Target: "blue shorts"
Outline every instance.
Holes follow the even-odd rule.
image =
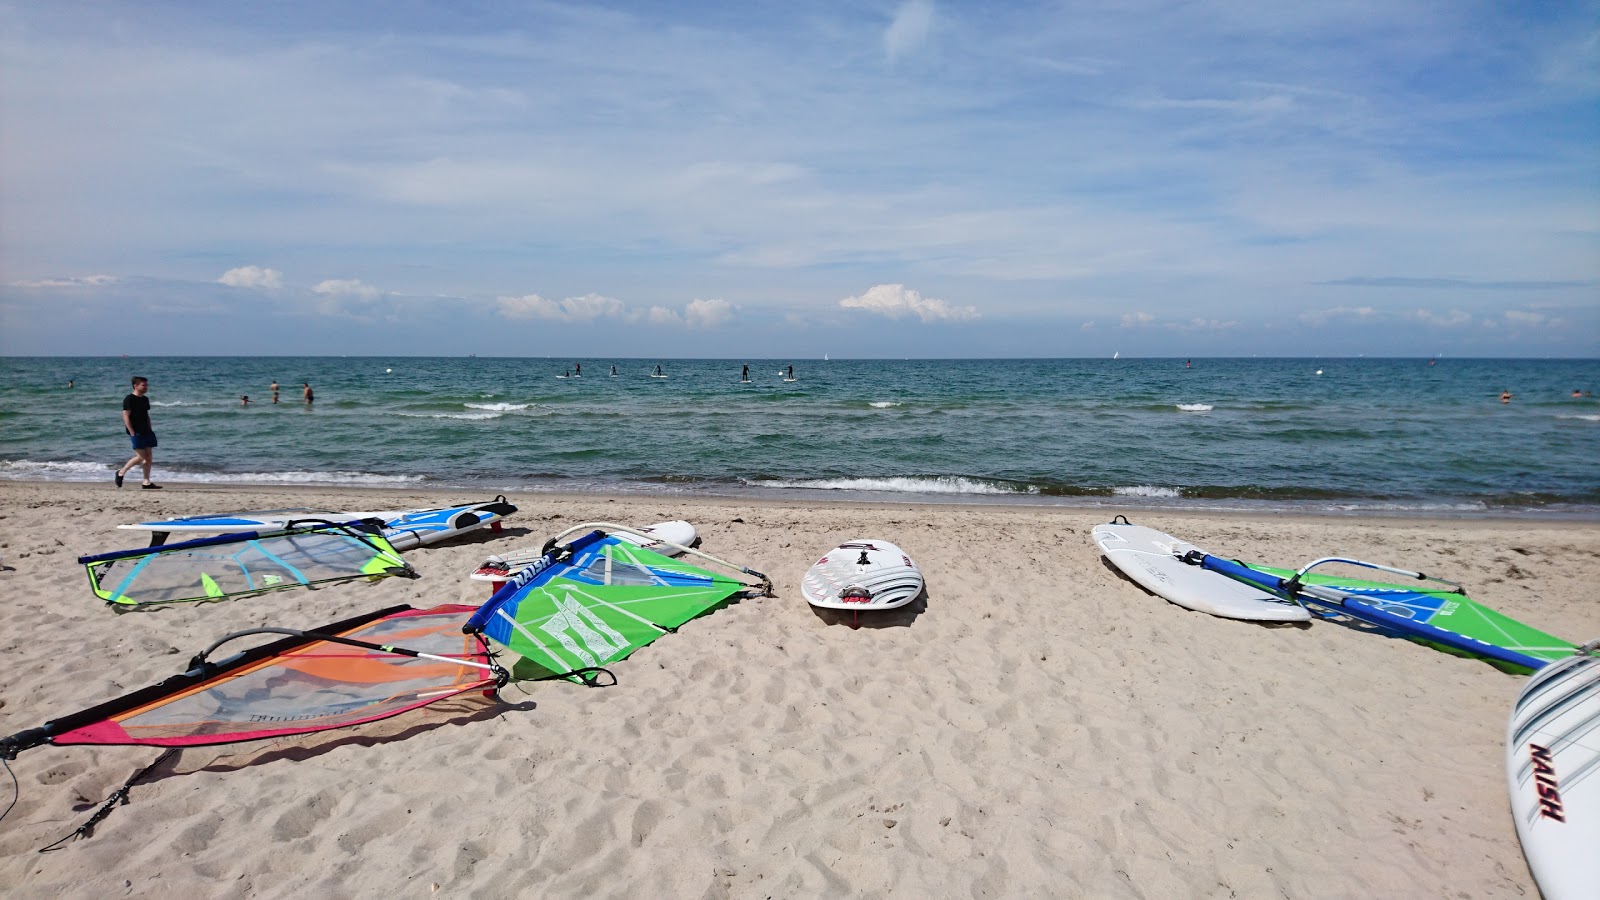
[[[157,447],[158,444],[155,432],[148,432],[134,433],[130,435],[130,442],[134,450]]]

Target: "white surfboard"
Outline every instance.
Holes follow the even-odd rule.
[[[1252,621],[1283,622],[1310,621],[1310,613],[1302,607],[1208,570],[1182,562],[1177,557],[1198,547],[1151,528],[1128,524],[1097,525],[1092,531],[1092,538],[1106,559],[1139,585],[1179,606],[1223,617]]]
[[[1594,897],[1600,893],[1600,655],[1583,654],[1552,663],[1534,673],[1517,698],[1508,726],[1507,747],[1508,785],[1515,824],[1529,867],[1545,900]]]
[[[907,554],[894,544],[879,540],[860,539],[846,542],[832,549],[808,569],[801,581],[802,594],[813,607],[838,610],[871,611],[894,609],[910,603],[922,593],[924,582],[923,575]]]
[[[690,522],[680,520],[658,523],[638,529],[644,536],[618,531],[613,535],[620,540],[632,543],[666,556],[676,557],[684,552],[676,547],[696,547],[699,542],[696,530]],[[543,548],[528,548],[488,557],[468,578],[475,580],[502,583],[507,581],[519,571],[544,556]]]

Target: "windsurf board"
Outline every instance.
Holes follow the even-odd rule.
[[[921,594],[925,585],[922,573],[907,554],[894,544],[881,540],[859,539],[845,542],[830,550],[804,573],[801,584],[802,594],[810,605],[817,608],[856,611],[874,611],[898,608],[911,602]]]
[[[1152,528],[1129,524],[1106,524],[1092,528],[1092,539],[1106,559],[1137,584],[1176,605],[1217,616],[1250,621],[1275,622],[1308,622],[1312,616],[1305,608],[1224,576],[1181,561],[1178,557],[1198,547]]]
[[[1510,718],[1507,740],[1508,787],[1515,824],[1529,867],[1545,900],[1594,897],[1600,882],[1600,655],[1585,652],[1547,665],[1535,673],[1519,693]]]
[[[679,547],[698,547],[700,540],[693,525],[684,520],[672,520],[640,528],[641,535],[620,531],[613,533],[616,538],[670,557],[680,556],[683,552]],[[472,580],[488,581],[497,585],[506,582],[519,571],[543,557],[545,550],[530,548],[488,557],[468,578]]]

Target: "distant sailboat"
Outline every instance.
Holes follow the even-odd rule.
[[[829,361],[829,357],[828,353],[825,352],[824,359],[824,361]]]
[[[1120,355],[1120,351],[1115,351],[1113,355],[1113,360],[1118,359]]]

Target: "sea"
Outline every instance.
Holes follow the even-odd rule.
[[[1131,509],[1275,510],[1354,515],[1507,516],[1600,520],[1600,399],[1600,360],[1304,358],[897,360],[284,357],[18,358],[0,358],[0,480],[110,482],[113,469],[131,455],[119,413],[132,374],[150,378],[158,482],[448,488],[468,499],[512,491],[1055,505]],[[301,402],[302,382],[315,388],[315,404]]]

